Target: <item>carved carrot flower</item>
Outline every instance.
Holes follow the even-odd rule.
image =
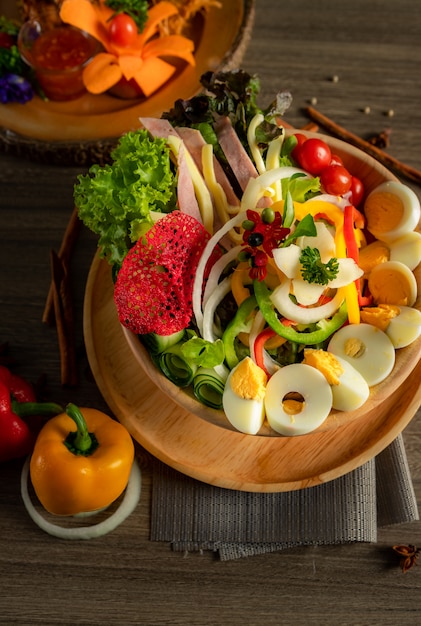
[[[175,66],[166,59],[171,58],[178,58],[193,66],[195,65],[193,41],[181,35],[159,35],[159,25],[163,21],[179,13],[175,5],[164,0],[148,10],[146,24],[141,32],[135,31],[125,40],[121,37],[116,28],[111,28],[114,20],[126,14],[117,13],[106,4],[105,0],[93,3],[89,0],[64,0],[60,12],[61,21],[87,32],[101,43],[104,50],[96,55],[84,71],[83,78],[86,89],[93,94],[104,93],[122,81],[133,81],[145,96],[149,96],[166,83],[176,70]]]

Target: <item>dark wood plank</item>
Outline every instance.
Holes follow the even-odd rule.
[[[421,546],[421,522],[380,529],[377,544],[303,548],[221,564],[211,553],[184,555],[172,552],[169,545],[149,542],[150,472],[145,469],[143,494],[137,511],[112,535],[86,543],[65,542],[49,537],[37,529],[26,514],[19,495],[20,461],[0,465],[0,623],[44,626],[77,624],[126,626],[130,624],[212,625],[217,624],[391,624],[417,621],[421,588],[420,567],[402,575],[390,546],[397,543],[414,543]],[[353,132],[366,137],[391,128],[390,154],[414,167],[420,167],[421,121],[419,69],[421,65],[419,38],[421,19],[412,0],[340,3],[329,0],[257,0],[255,31],[242,67],[262,77],[261,103],[268,103],[277,90],[291,90],[294,102],[285,119],[299,127],[308,121],[303,110],[317,98],[317,108]],[[81,232],[72,262],[80,384],[73,390],[61,387],[57,339],[54,330],[41,322],[50,279],[49,261],[51,248],[58,249],[73,207],[72,188],[80,167],[58,167],[0,154],[0,343],[7,341],[18,372],[35,382],[42,374],[47,376],[47,394],[59,402],[75,401],[108,410],[90,374],[83,351],[82,310],[85,280],[96,246],[95,238],[85,230]],[[416,495],[421,506],[421,420],[419,414],[403,433]]]

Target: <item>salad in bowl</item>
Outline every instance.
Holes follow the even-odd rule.
[[[421,259],[420,206],[417,195],[371,158],[344,143],[319,135],[291,129],[282,122],[291,94],[281,92],[265,111],[258,106],[259,79],[240,71],[203,75],[204,93],[187,101],[179,101],[160,119],[140,118],[138,130],[123,135],[107,166],[92,166],[88,174],[79,176],[74,193],[80,219],[99,236],[99,254],[112,265],[115,307],[133,356],[145,372],[168,395],[187,410],[218,425],[250,435],[293,436],[335,427],[344,420],[354,419],[392,393],[413,370],[420,357],[421,313],[418,306],[417,268]]]

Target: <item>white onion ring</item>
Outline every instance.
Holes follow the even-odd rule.
[[[23,502],[28,513],[31,518],[40,529],[53,536],[61,539],[82,540],[97,538],[106,534],[112,531],[124,521],[134,510],[139,502],[141,490],[141,472],[138,464],[135,458],[132,466],[128,482],[123,499],[117,510],[106,519],[94,525],[74,528],[66,528],[52,523],[48,521],[37,511],[32,502],[28,490],[30,457],[28,457],[23,466],[21,474],[21,494]]]

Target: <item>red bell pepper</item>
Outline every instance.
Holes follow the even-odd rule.
[[[353,259],[358,265],[359,257],[359,250],[355,235],[354,226],[358,228],[363,228],[365,221],[363,215],[351,205],[347,205],[344,210],[344,216],[343,231],[345,243],[347,251],[347,256]],[[364,297],[361,292],[360,279],[356,279],[355,281],[358,297],[358,301],[359,307],[366,306],[371,303],[371,299],[368,297]]]
[[[0,366],[0,462],[23,457],[32,451],[37,433],[30,427],[23,417],[43,415],[48,417],[62,412],[62,407],[54,403],[37,403],[33,387],[24,379],[12,373],[5,366]]]

